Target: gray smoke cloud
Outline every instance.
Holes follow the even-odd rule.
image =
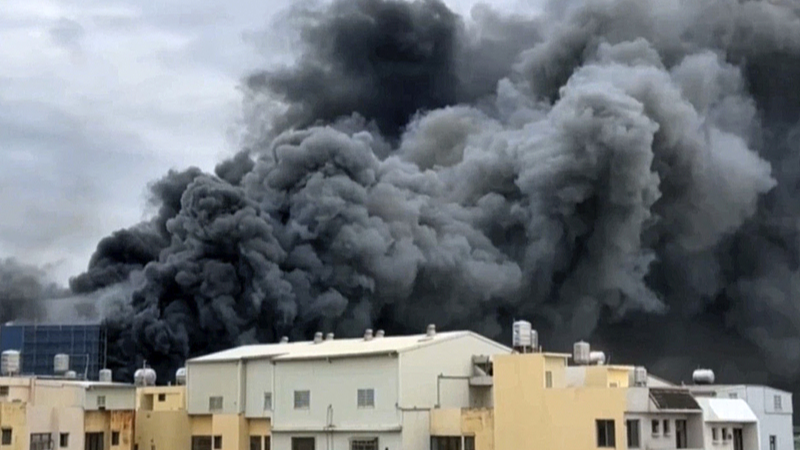
[[[468,328],[507,342],[512,318],[532,319],[549,348],[566,349],[575,339],[589,339],[619,360],[645,363],[664,376],[680,380],[701,364],[717,369],[720,380],[764,382],[795,389],[800,376],[798,289],[798,122],[800,118],[800,20],[795,10],[768,2],[728,0],[579,0],[554,2],[539,18],[508,17],[480,6],[468,20],[451,13],[440,1],[342,0],[294,12],[305,49],[294,66],[249,75],[244,82],[248,129],[243,151],[208,175],[195,169],[171,173],[154,185],[154,204],[161,208],[151,221],[120,232],[101,242],[87,272],[74,279],[73,290],[88,291],[139,275],[129,303],[110,317],[122,378],[145,357],[166,381],[188,357],[244,343],[306,338],[319,330],[353,337],[369,327],[393,333],[417,332],[431,321],[446,329]]]
[[[0,259],[0,324],[15,320],[28,321],[42,320],[47,318],[50,304],[47,300],[57,299],[68,295],[69,291],[48,280],[46,271],[38,267],[24,264],[12,258]]]

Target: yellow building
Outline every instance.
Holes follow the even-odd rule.
[[[138,450],[180,450],[189,449],[191,444],[191,437],[190,422],[186,406],[186,386],[146,386],[137,388],[136,402],[135,444]]]
[[[114,383],[78,381],[63,379],[46,379],[34,377],[0,377],[0,448],[19,450],[43,450],[56,448],[70,450],[133,450],[133,439],[135,389],[130,385]]]

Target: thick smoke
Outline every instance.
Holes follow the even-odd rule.
[[[0,259],[0,324],[15,320],[28,321],[34,321],[46,318],[48,310],[48,300],[54,299],[68,295],[68,291],[49,281],[46,271],[40,268],[23,264],[13,259]]]
[[[393,333],[417,332],[433,321],[445,329],[468,328],[505,341],[512,318],[532,319],[549,348],[565,349],[575,339],[588,339],[606,349],[615,360],[642,362],[669,378],[683,379],[699,364],[717,369],[720,380],[752,381],[794,387],[800,379],[800,340],[798,207],[800,112],[800,19],[794,10],[768,2],[728,0],[579,0],[554,2],[537,20],[502,16],[482,6],[466,21],[438,1],[339,0],[330,5],[295,12],[305,47],[295,66],[254,74],[245,80],[250,129],[242,152],[207,175],[195,170],[170,173],[152,188],[159,212],[150,222],[119,232],[101,242],[87,272],[73,280],[73,289],[86,292],[141,275],[129,305],[109,319],[124,375],[144,357],[167,379],[188,357],[248,342],[271,342],[285,334],[300,340],[320,330],[353,336],[372,326]],[[286,115],[263,119],[276,100],[282,102]]]

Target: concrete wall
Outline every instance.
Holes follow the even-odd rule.
[[[495,357],[494,365],[495,425],[495,449],[500,450],[516,450],[526,448],[583,450],[597,448],[596,419],[614,420],[616,449],[626,449],[625,413],[627,402],[626,389],[614,388],[590,388],[544,389],[544,376],[547,358],[541,354],[522,355],[504,355]]]
[[[135,442],[140,450],[189,450],[191,443],[191,431],[188,414],[185,410],[167,411],[145,411],[139,410],[136,415],[135,432]]]
[[[401,434],[403,448],[408,449],[430,449],[430,423],[432,412],[430,409],[421,409],[419,410],[405,410],[401,411],[403,428]]]
[[[148,411],[186,411],[186,386],[153,386],[151,387],[142,387],[137,389],[136,394],[136,409]]]
[[[50,433],[58,449],[59,437],[60,433],[68,433],[68,450],[80,450],[84,448],[84,437],[83,433],[84,425],[84,413],[82,409],[77,407],[57,407],[28,405],[26,417],[26,432],[25,440],[29,442],[31,433]]]
[[[437,402],[437,389],[441,408],[464,408],[471,407],[470,391],[468,379],[437,379],[440,374],[446,377],[468,377],[472,375],[472,355],[493,355],[510,353],[507,349],[501,345],[474,335],[468,335],[449,340],[400,354],[400,406],[406,408],[435,407]]]
[[[745,393],[746,400],[753,410],[759,420],[761,446],[762,450],[770,450],[769,444],[770,436],[776,437],[777,450],[794,450],[792,394],[763,386],[747,386]],[[775,396],[779,396],[781,400],[781,410],[776,410],[775,405]]]
[[[398,361],[395,356],[381,356],[372,357],[322,360],[290,361],[275,361],[275,392],[273,396],[274,413],[273,428],[290,431],[321,431],[330,424],[339,429],[362,430],[379,430],[388,427],[399,427],[401,418],[396,406],[398,401]],[[359,408],[357,402],[357,389],[375,389],[375,408]],[[310,390],[310,407],[306,409],[294,409],[294,391]]]
[[[475,450],[494,450],[494,415],[492,409],[435,409],[431,411],[430,422],[430,436],[471,436],[475,438]]]
[[[222,436],[222,446],[221,450],[249,450],[249,444],[248,425],[242,414],[214,414],[216,415],[190,416],[190,424],[191,436]]]
[[[769,448],[760,447],[759,432],[756,424],[727,423],[719,422],[706,422],[704,429],[704,448],[716,450],[733,450],[733,439],[724,440],[720,430],[726,429],[728,434],[732,436],[734,428],[743,428],[743,441],[745,450],[769,450]],[[719,440],[714,441],[712,428],[717,428]]]
[[[693,414],[665,414],[643,413],[627,413],[626,420],[640,420],[640,448],[655,450],[670,450],[676,448],[676,427],[675,422],[678,420],[686,420],[687,424],[687,442],[688,448],[693,449],[703,448],[703,422],[701,413]],[[652,420],[659,420],[659,433],[654,435],[652,432]],[[669,433],[664,433],[663,424],[665,420],[669,420]],[[626,442],[627,444],[627,435],[622,435]]]
[[[29,450],[29,439],[27,425],[27,404],[23,403],[6,403],[0,403],[0,428],[5,429],[11,429],[12,433],[12,445],[3,447],[4,450]]]
[[[264,418],[271,417],[272,410],[264,410],[264,393],[272,393],[273,399],[273,406],[276,395],[273,392],[273,365],[270,359],[260,359],[258,360],[247,360],[245,369],[246,377],[246,386],[245,415],[249,418]]]
[[[210,414],[209,405],[209,398],[215,396],[223,396],[223,408],[219,411],[213,411],[214,414],[236,414],[244,411],[244,361],[238,361],[223,362],[187,363],[187,402],[189,414]]]
[[[134,410],[136,403],[136,390],[134,386],[126,387],[111,387],[94,386],[85,390],[84,399],[84,408],[88,411],[96,411],[100,409],[98,406],[98,397],[105,396],[105,410]]]

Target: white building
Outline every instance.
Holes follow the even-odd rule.
[[[758,419],[746,402],[740,399],[700,397],[696,399],[703,410],[704,430],[704,449],[733,450],[761,450],[759,435]]]
[[[697,397],[710,396],[720,399],[740,399],[747,403],[758,420],[761,448],[763,450],[794,450],[792,393],[765,386],[753,385],[697,385],[690,388]]]
[[[244,414],[244,421],[270,418],[272,450],[315,450],[320,449],[385,450],[424,449],[430,446],[430,409],[437,408],[491,407],[491,378],[484,376],[473,362],[473,357],[509,353],[511,349],[471,332],[437,332],[432,326],[426,334],[395,337],[372,336],[371,331],[357,339],[335,339],[331,336],[307,342],[246,346],[190,360],[187,364],[187,393],[189,414],[218,416]]]

